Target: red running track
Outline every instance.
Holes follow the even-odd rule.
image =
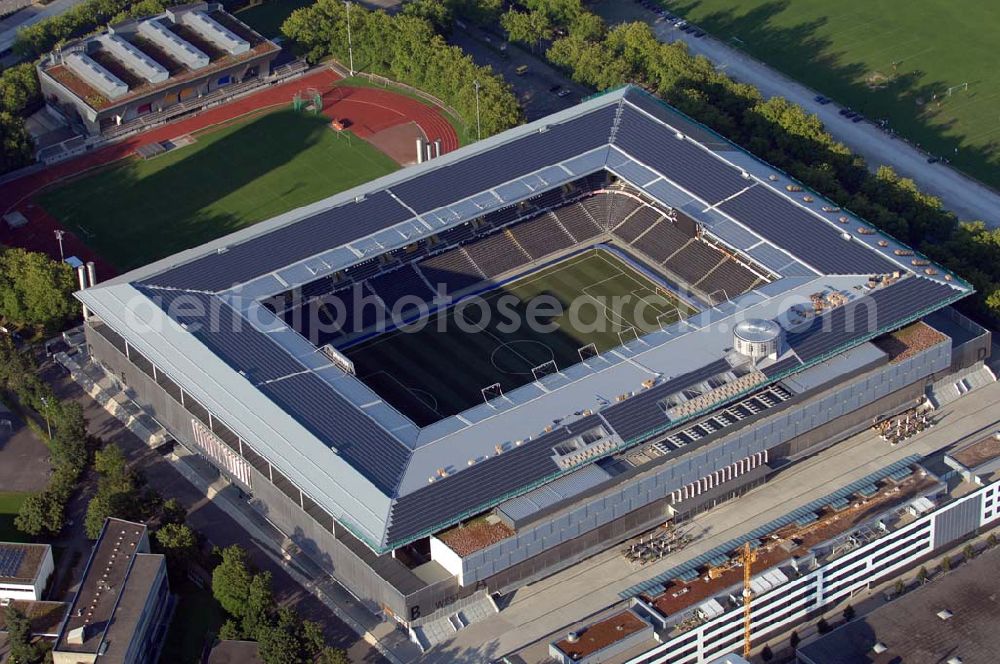
[[[457,149],[458,139],[453,127],[437,110],[404,95],[375,88],[333,88],[340,76],[328,68],[261,91],[101,148],[0,185],[0,215],[17,208],[30,220],[29,226],[12,231],[0,222],[0,244],[21,247],[58,257],[58,246],[53,232],[61,227],[58,221],[29,199],[48,185],[128,157],[140,146],[178,137],[232,121],[255,111],[288,103],[295,92],[307,88],[315,88],[323,94],[325,115],[349,119],[355,124],[350,129],[363,138],[388,127],[411,121],[417,123],[429,140],[442,139],[442,153]],[[65,254],[96,262],[105,279],[115,272],[112,266],[87,247],[84,240],[67,230],[63,242]]]

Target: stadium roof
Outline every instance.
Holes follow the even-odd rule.
[[[746,317],[786,320],[792,305],[810,302],[810,293],[831,288],[850,294],[850,302],[789,331],[787,352],[761,369],[772,382],[962,298],[973,290],[965,283],[749,154],[637,88],[627,87],[591,98],[577,106],[157,262],[77,294],[90,309],[316,501],[376,550],[384,550],[430,533],[567,472],[553,458],[553,445],[600,425],[617,450],[674,426],[658,404],[664,397],[726,369],[732,324]],[[751,257],[782,278],[676,324],[421,429],[358,380],[333,366],[315,347],[262,306],[259,301],[601,170],[609,171],[652,198],[695,219],[719,242]],[[899,271],[905,277],[873,290],[866,287],[870,276]],[[600,395],[636,394],[615,404]],[[651,377],[657,384],[651,390],[639,387]]]

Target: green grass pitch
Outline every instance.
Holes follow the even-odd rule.
[[[645,333],[688,316],[695,311],[613,254],[596,248],[552,265],[425,319],[409,330],[396,330],[344,350],[355,366],[357,375],[396,408],[422,426],[484,402],[481,390],[498,382],[505,393],[534,380],[532,369],[552,361],[561,370],[581,361],[580,349],[591,344],[598,353],[606,351]],[[548,324],[544,330],[526,324],[526,313],[534,301],[539,308],[537,319]],[[542,309],[540,297],[559,307]],[[520,325],[509,324],[513,320],[521,321]]]
[[[360,139],[339,137],[329,129],[325,117],[283,110],[243,121],[196,136],[196,142],[147,161],[133,159],[75,179],[36,198],[45,209],[113,265],[124,272],[363,183],[399,168],[391,159]]]
[[[661,2],[669,10],[685,17],[720,39],[743,50],[823,94],[864,113],[867,118],[886,118],[897,132],[936,155],[950,159],[953,165],[995,187],[1000,186],[1000,139],[1000,69],[996,65],[996,36],[1000,30],[1000,6],[993,0],[893,2],[889,0],[796,0],[787,3],[768,0],[670,0]],[[968,83],[968,89],[957,88],[948,96],[948,88]]]

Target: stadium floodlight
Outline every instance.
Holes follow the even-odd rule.
[[[581,362],[586,363],[586,360],[592,357],[595,357],[599,354],[595,343],[591,343],[577,349]]]
[[[504,397],[501,384],[498,382],[481,389],[481,391],[484,401],[487,405],[491,405],[490,401],[496,398]]]
[[[481,140],[481,133],[480,110],[480,83],[477,78],[473,83],[475,88],[476,100],[476,109],[477,131],[477,140]]]
[[[619,340],[621,345],[624,346],[632,341],[641,340],[639,336],[638,332],[633,325],[618,332]],[[631,333],[631,337],[629,337],[629,333]]]
[[[558,368],[554,360],[551,360],[532,368],[532,372],[535,382],[539,382],[543,378],[554,373],[558,373]]]

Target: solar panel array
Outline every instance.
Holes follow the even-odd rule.
[[[814,501],[747,533],[714,548],[678,566],[668,570],[639,584],[630,587],[620,593],[621,598],[626,599],[642,594],[656,594],[661,591],[664,585],[674,579],[683,578],[691,581],[699,576],[698,571],[712,560],[720,556],[726,557],[749,541],[753,543],[775,531],[792,523],[807,519],[818,510],[849,496],[895,473],[908,468],[920,460],[920,455],[911,455],[844,487],[833,493]]]
[[[742,177],[739,170],[721,161],[688,139],[679,139],[656,121],[630,106],[625,106],[615,144],[637,160],[656,170],[688,191],[711,204],[716,203],[748,187],[751,183]]]
[[[228,305],[209,295],[167,290],[144,289],[174,320],[188,326],[189,331],[231,367],[246,376],[257,388],[320,440],[337,448],[338,454],[388,495],[393,495],[409,457],[409,449],[389,434],[379,425],[313,373],[303,373],[304,367],[266,336],[241,318]],[[206,313],[199,315],[188,313],[196,306]]]
[[[609,106],[566,122],[551,125],[548,130],[520,138],[490,150],[437,169],[392,187],[393,192],[420,214],[449,204],[601,146],[607,143],[616,108]]]
[[[15,578],[26,555],[25,549],[20,547],[0,547],[0,578]]]
[[[780,194],[764,186],[757,185],[736,197],[720,205],[718,209],[734,218],[776,245],[786,249],[803,261],[827,274],[884,274],[900,269],[897,265],[865,246],[858,239],[844,240],[841,230],[820,220],[812,213]]]
[[[836,308],[814,319],[807,329],[787,334],[787,341],[802,361],[806,362],[835,350],[856,339],[872,337],[881,330],[909,319],[927,305],[937,305],[940,301],[963,296],[962,292],[943,284],[921,277],[913,276],[874,291],[869,295]]]
[[[556,445],[601,424],[599,415],[591,415],[505,452],[486,462],[480,463],[399,498],[393,506],[387,537],[388,542],[403,542],[433,528],[463,512],[478,509],[483,505],[497,503],[510,496],[505,495],[559,473],[560,469],[552,458]]]
[[[616,432],[626,441],[638,438],[659,427],[666,425],[669,421],[659,401],[674,393],[703,381],[712,376],[729,370],[730,366],[726,360],[720,359],[698,370],[681,375],[642,392],[631,398],[603,409],[601,413]]]
[[[225,252],[209,254],[145,280],[147,284],[173,288],[220,291],[317,254],[409,219],[413,214],[387,193],[383,191],[370,194],[361,201],[344,204],[230,247]]]

